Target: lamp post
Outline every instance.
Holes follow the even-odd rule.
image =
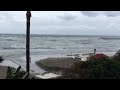
[[[27,11],[26,16],[27,21],[26,22],[26,27],[27,25],[26,32],[26,70],[29,75],[30,67],[30,21],[31,15],[31,11]]]

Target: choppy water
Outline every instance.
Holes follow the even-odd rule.
[[[42,58],[45,58],[52,55],[65,55],[73,53],[86,53],[93,52],[93,49],[97,49],[97,52],[112,53],[113,53],[119,50],[120,48],[120,39],[99,39],[99,36],[76,36],[54,35],[31,35],[31,54],[32,62],[31,69],[34,70],[40,71],[38,67],[34,64],[34,62]],[[4,64],[9,65],[9,64],[15,66],[15,64],[20,65],[25,69],[25,58],[26,50],[25,52],[26,44],[26,39],[25,35],[21,35],[15,34],[17,35],[11,34],[0,34],[0,56],[3,56],[5,60]],[[43,71],[42,68],[41,71]]]

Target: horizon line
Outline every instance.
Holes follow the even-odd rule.
[[[99,34],[101,35],[95,34],[97,35],[93,34],[95,35],[83,34],[44,34],[40,33],[42,34],[31,33],[31,35],[57,35],[61,36],[59,35],[63,36],[61,35],[66,36],[120,36],[120,35],[105,35]],[[4,34],[15,35],[15,34],[20,35],[27,35],[24,33],[0,33],[0,34]]]

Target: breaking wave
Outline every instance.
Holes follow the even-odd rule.
[[[23,48],[21,47],[22,48],[17,47],[19,48],[15,47],[5,47],[1,49],[25,49],[27,48]],[[41,48],[43,47],[38,47],[34,48],[29,48],[32,49],[57,49],[55,48],[47,47]]]

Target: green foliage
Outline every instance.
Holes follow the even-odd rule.
[[[118,51],[117,52],[113,57],[112,56],[113,60],[120,61],[120,50]]]
[[[87,61],[82,64],[81,69],[83,69],[83,70],[86,76],[87,73],[88,75],[88,76],[84,78],[98,79],[107,79],[112,78],[110,79],[115,78],[120,78],[120,64],[112,60],[108,59],[101,59],[103,60],[91,61]]]
[[[67,71],[67,73],[63,73],[64,76],[65,74],[69,77],[73,79],[75,78],[80,79],[120,79],[120,63],[111,59],[103,58],[102,59],[94,60],[90,60],[92,59],[85,61],[73,63],[74,64],[70,66],[69,70],[65,70]]]
[[[16,69],[9,67],[8,67],[6,79],[34,79],[33,76],[29,75],[27,75],[29,74],[24,71],[20,70],[21,68],[21,66],[20,66]]]

